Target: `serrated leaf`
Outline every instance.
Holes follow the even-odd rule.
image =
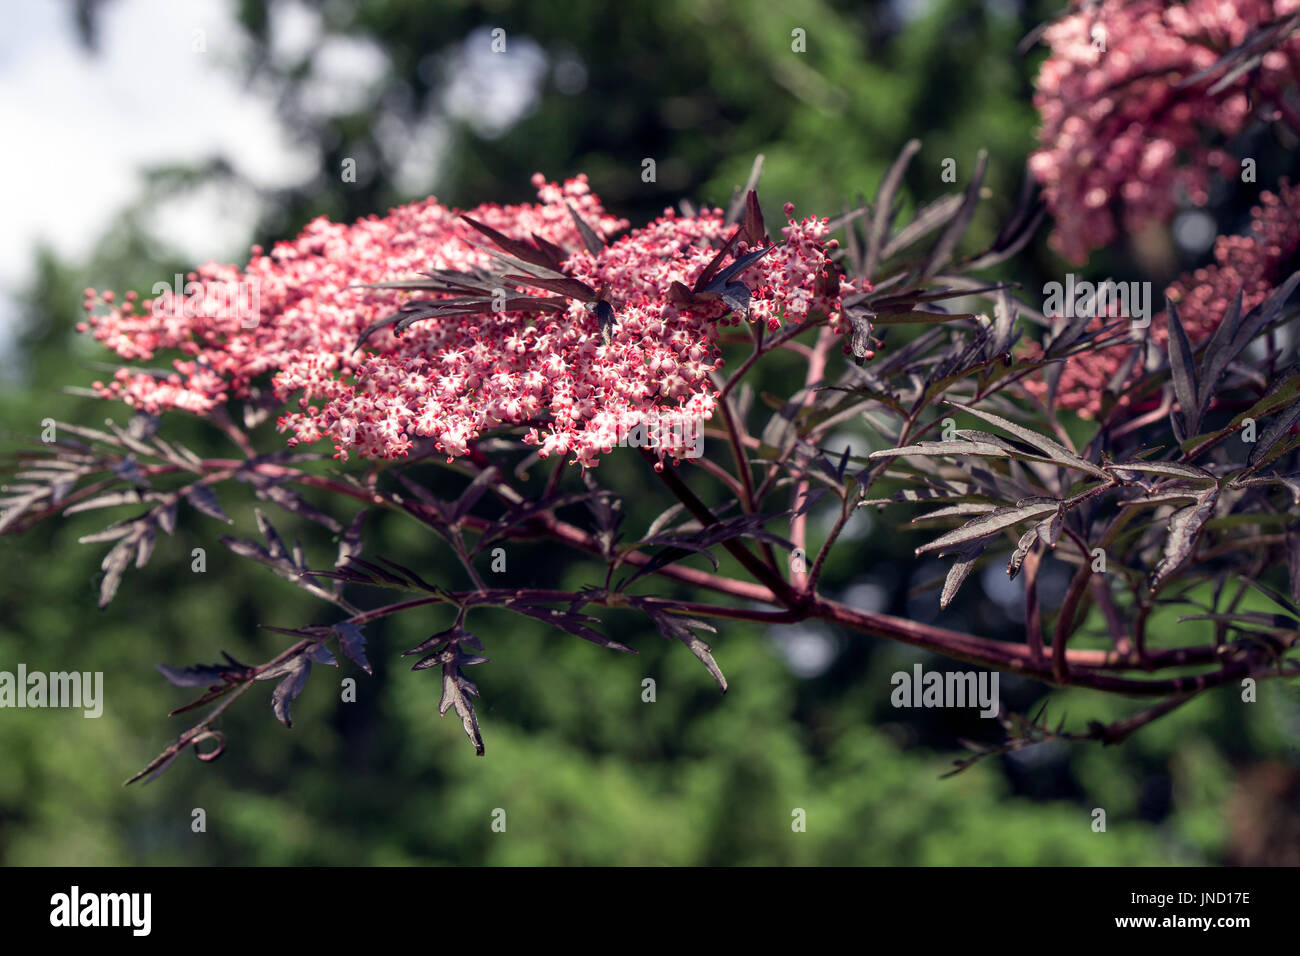
[[[957,553],[957,558],[947,574],[940,596],[940,609],[946,609],[952,601],[961,585],[969,575],[979,557],[986,548],[987,542],[979,541],[961,549]]]
[[[819,487],[815,488],[811,488],[804,496],[798,507],[792,511],[791,516],[798,517],[808,513],[824,498],[831,493],[830,489],[825,487]]]
[[[206,515],[229,524],[233,523],[220,506],[219,499],[213,490],[205,484],[195,484],[185,489],[183,493],[189,504],[197,510]]]
[[[1057,499],[1030,499],[1012,506],[1000,507],[990,513],[976,517],[953,531],[917,549],[916,554],[947,549],[993,535],[1022,521],[1041,517],[1057,509],[1060,503]]]
[[[1099,466],[1082,458],[1054,440],[992,413],[953,401],[948,400],[947,404],[960,409],[999,427],[1039,450],[1060,464],[1090,473],[1097,477],[1104,478],[1109,477]]]
[[[884,246],[880,254],[880,261],[887,261],[948,222],[961,206],[964,197],[958,194],[949,194],[941,197],[920,207],[914,215],[910,223],[899,230]]]
[[[283,670],[283,675],[274,689],[272,696],[272,707],[277,718],[289,729],[292,725],[290,711],[291,702],[299,695],[305,686],[310,670],[310,663],[305,657],[299,656],[292,659]]]
[[[1287,300],[1300,283],[1300,271],[1296,271],[1273,290],[1265,301],[1256,306],[1239,324],[1237,333],[1229,349],[1234,357],[1242,351],[1257,334],[1274,320],[1281,311]]]
[[[366,509],[362,509],[356,515],[346,531],[340,539],[335,564],[336,570],[345,566],[351,558],[358,556],[362,553],[363,547],[362,534],[367,513]],[[345,578],[335,578],[332,588],[333,593],[337,595],[341,593],[345,583]]]
[[[144,492],[137,490],[109,492],[82,500],[64,509],[64,515],[70,515],[105,508],[117,507],[130,504],[135,505],[146,501],[157,500],[164,496],[158,493]]]
[[[1056,546],[1062,528],[1064,515],[1064,505],[1053,514],[1039,524],[1036,529],[1039,538],[1052,549]]]
[[[468,642],[472,637],[469,631],[465,630],[459,620],[453,627],[432,635],[414,647],[403,652],[402,656],[408,656],[424,652],[444,644],[456,644],[463,641]]]
[[[1126,476],[1130,473],[1143,473],[1169,477],[1178,477],[1203,482],[1213,482],[1217,480],[1213,474],[1197,466],[1174,462],[1135,460],[1112,463],[1109,468],[1126,480],[1133,480]]]
[[[153,552],[155,541],[154,525],[150,520],[140,523],[135,537],[136,551],[135,567],[139,569],[145,567]]]
[[[959,502],[959,503],[941,508],[913,517],[909,523],[916,525],[932,522],[937,519],[944,519],[952,517],[963,517],[974,514],[984,514],[989,513],[997,509],[998,505],[986,502]]]
[[[1039,536],[1041,524],[1025,532],[1020,538],[1016,548],[1008,562],[1007,572],[1009,579],[1014,580],[1018,575],[1029,552],[1037,541]]]
[[[368,661],[365,653],[366,641],[361,628],[349,621],[342,621],[334,625],[333,629],[338,638],[340,649],[345,656],[368,674],[373,674],[372,668]]]
[[[980,149],[977,155],[975,166],[965,192],[961,207],[940,235],[920,271],[922,278],[932,276],[951,261],[953,252],[958,242],[968,228],[978,202],[987,162],[988,155],[986,150]]]
[[[516,283],[542,289],[586,303],[594,302],[596,296],[596,291],[586,284],[578,280],[570,278],[556,279],[514,275],[507,274],[501,277],[505,280]]]
[[[876,267],[881,260],[881,250],[890,230],[894,215],[894,199],[909,164],[921,147],[920,139],[912,139],[906,143],[879,184],[873,206],[873,218],[867,237],[866,267],[865,272],[867,276],[874,276]]]
[[[133,532],[138,519],[125,519],[97,532],[82,536],[78,538],[78,543],[84,544],[95,543],[118,539]]]
[[[865,359],[870,351],[872,326],[867,311],[859,308],[846,310],[846,314],[851,324],[851,333],[850,346],[853,356],[857,359]]]
[[[168,682],[176,686],[208,686],[222,682],[225,675],[246,671],[246,667],[230,659],[232,664],[196,665],[180,668],[175,668],[160,664],[155,666]]]
[[[568,611],[552,608],[513,602],[503,605],[508,609],[544,622],[599,646],[626,653],[637,653],[634,649],[604,635],[590,627],[590,623],[599,623],[598,619]]]
[[[443,695],[439,705],[439,712],[443,717],[453,706],[461,720],[464,731],[474,746],[477,755],[484,756],[485,747],[471,697],[479,695],[478,688],[461,674],[456,664],[448,662],[443,669]]]
[[[170,535],[174,532],[176,524],[177,508],[177,497],[169,497],[171,498],[154,509],[152,515],[158,526],[166,533]]]
[[[702,662],[725,694],[728,688],[727,681],[713,657],[711,646],[696,635],[693,630],[703,630],[716,634],[716,629],[708,623],[692,618],[680,617],[674,614],[650,611],[650,616],[666,639],[681,641]]]
[[[1207,520],[1213,513],[1220,492],[1215,487],[1205,490],[1193,505],[1180,509],[1171,516],[1163,555],[1153,572],[1150,588],[1153,593],[1163,581],[1192,556],[1201,530]]]
[[[322,644],[316,643],[305,651],[304,655],[309,661],[329,666],[337,667],[338,663],[336,659],[330,651]]]
[[[123,538],[106,554],[101,563],[101,569],[105,575],[101,581],[98,605],[101,609],[107,606],[116,594],[125,571],[130,564],[137,549],[137,537],[135,533]]]
[[[111,465],[111,469],[117,476],[131,484],[145,488],[149,487],[149,482],[140,469],[133,455],[128,455]]]
[[[1012,457],[1006,448],[985,442],[954,440],[946,441],[930,441],[872,452],[868,457],[871,460],[898,457],[920,456],[937,457],[954,457],[964,455],[1003,458]]]
[[[270,521],[260,509],[254,508],[254,515],[259,532],[267,543],[266,553],[273,558],[283,560],[288,560],[289,552],[282,539]]]
[[[1248,458],[1248,464],[1253,465],[1263,460],[1271,449],[1281,440],[1300,419],[1300,402],[1296,402],[1271,421],[1268,426],[1259,436]]]
[[[1118,507],[1129,508],[1152,507],[1177,501],[1196,500],[1204,490],[1204,485],[1199,487],[1166,489],[1157,494],[1149,494],[1139,498],[1119,502]]]
[[[655,536],[684,510],[684,505],[680,502],[671,506],[657,517],[650,525],[645,533],[644,538],[651,538]]]
[[[651,558],[651,560],[638,568],[633,577],[623,584],[623,588],[637,579],[652,573],[677,561],[691,554],[698,554],[706,557],[716,571],[720,568],[719,562],[709,549],[694,539],[696,535],[683,532],[662,534],[636,543],[629,550],[639,551],[646,548],[661,547],[665,549]]]
[[[254,491],[258,497],[272,502],[284,509],[326,527],[334,534],[342,531],[341,525],[333,518],[323,513],[298,493],[273,482],[253,479]],[[241,472],[241,476],[249,473]]]

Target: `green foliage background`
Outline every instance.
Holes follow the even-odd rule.
[[[1201,699],[1115,748],[1049,745],[941,780],[963,738],[997,739],[990,722],[962,714],[890,708],[890,673],[945,661],[861,635],[826,633],[837,653],[826,672],[802,679],[788,667],[777,632],[733,622],[712,643],[732,688],[724,698],[694,658],[627,615],[607,619],[641,656],[616,655],[502,611],[470,619],[492,662],[475,669],[488,756],[475,758],[455,717],[438,718],[438,677],[411,671],[398,653],[448,624],[438,612],[410,614],[367,629],[376,676],[316,667],[287,730],[271,718],[269,685],[246,695],[222,720],[230,750],[210,766],[185,755],[154,785],[120,786],[186,726],[163,715],[189,698],[160,679],[153,665],[215,661],[221,648],[248,662],[269,659],[284,640],[256,625],[298,626],[332,620],[329,609],[217,543],[218,533],[254,537],[251,494],[221,490],[234,530],[188,512],[145,570],[131,571],[109,610],[94,608],[100,548],[75,541],[118,515],[97,511],[5,539],[0,592],[0,669],[104,671],[107,705],[97,721],[59,710],[0,711],[0,860],[7,864],[1133,864],[1297,861],[1300,695],[1279,683],[1262,685],[1258,704],[1244,705],[1231,689]],[[915,135],[925,144],[907,179],[913,196],[937,196],[942,158],[968,172],[980,147],[990,150],[989,205],[972,238],[988,238],[1015,196],[1035,131],[1029,84],[1041,53],[1018,57],[1015,44],[1052,8],[951,0],[897,6],[809,0],[657,0],[653,2],[333,2],[323,8],[331,32],[374,39],[390,58],[391,74],[362,109],[322,116],[300,108],[310,64],[277,64],[265,58],[272,4],[247,0],[237,6],[254,51],[242,68],[279,92],[282,116],[321,155],[318,179],[276,195],[252,243],[291,235],[315,214],[351,220],[408,200],[378,145],[385,114],[408,123],[440,96],[449,53],[476,30],[498,26],[586,69],[586,88],[566,94],[548,73],[534,111],[496,139],[455,122],[436,192],[448,204],[528,200],[534,170],[554,179],[585,170],[611,210],[641,222],[684,196],[724,205],[758,151],[768,157],[761,193],[771,222],[788,199],[803,213],[836,214],[859,192],[870,194],[900,146]],[[192,265],[145,236],[138,220],[153,202],[228,174],[215,164],[157,171],[150,188],[82,263],[34,250],[40,269],[27,298],[19,360],[0,388],[0,419],[7,433],[34,434],[45,417],[90,424],[124,411],[58,391],[99,376],[85,365],[109,356],[73,332],[83,287],[139,289]],[[995,635],[1020,626],[976,586],[942,616],[934,593],[909,601],[908,590],[935,573],[912,558],[913,535],[894,531],[909,516],[895,510],[860,520],[825,576],[832,594],[866,582],[884,590],[889,610]],[[461,582],[449,556],[398,518],[374,518],[369,546],[439,581]],[[582,585],[599,571],[539,544],[510,546],[508,583]],[[636,532],[669,503],[634,460],[602,465],[632,502],[627,527]],[[1070,690],[1048,696],[1048,713],[1074,724],[1131,714],[1138,704]],[[282,534],[303,537],[318,567],[333,560],[333,543],[318,529],[277,513]],[[168,415],[162,430],[212,454],[230,451],[179,416]],[[1039,705],[1044,687],[1004,676],[1003,701],[1022,710]],[[1025,279],[1064,272],[1040,240],[1024,258]],[[371,157],[361,183],[339,182],[341,161]],[[99,4],[86,0],[76,21],[93,40]],[[358,678],[359,701],[339,703],[339,678]],[[763,383],[777,394],[795,384],[779,367]],[[207,573],[190,573],[192,547],[207,549]],[[807,30],[807,54],[790,53],[791,29]],[[659,182],[640,181],[644,157],[657,159]],[[657,702],[641,702],[643,678],[657,680]],[[493,809],[507,811],[507,832],[491,832]],[[807,833],[791,832],[794,809],[807,811]],[[206,810],[207,832],[191,832],[193,809]],[[1107,811],[1106,833],[1090,828],[1096,807]],[[261,448],[282,441],[265,427]]]

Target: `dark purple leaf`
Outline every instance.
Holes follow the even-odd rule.
[[[1170,477],[1185,478],[1202,482],[1212,482],[1216,480],[1213,474],[1197,466],[1175,462],[1132,460],[1110,464],[1109,469],[1122,479],[1129,481],[1135,480],[1137,472]]]
[[[730,265],[717,274],[705,287],[703,291],[723,292],[725,297],[725,290],[733,284],[731,280],[738,276],[767,254],[778,248],[780,244],[772,244],[757,250],[750,251],[739,257]],[[746,286],[746,298],[748,298],[748,290]]]
[[[987,160],[987,152],[981,149],[977,155],[976,164],[959,210],[940,235],[921,268],[920,273],[923,277],[931,277],[951,261],[953,252],[957,244],[969,225],[979,200],[979,194],[983,181]]]
[[[711,646],[695,634],[695,629],[716,633],[716,629],[706,622],[670,613],[647,609],[648,613],[665,639],[681,641],[702,662],[725,694],[728,688],[726,679],[714,659]]]
[[[504,275],[502,278],[513,282],[547,290],[585,303],[594,302],[597,296],[596,291],[586,284],[576,279],[570,278],[555,279],[510,275]]]
[[[450,510],[450,519],[452,524],[458,524],[481,498],[492,484],[500,479],[500,474],[495,467],[489,467],[480,472],[465,489],[461,494]]]
[[[281,677],[272,694],[272,705],[275,715],[287,727],[291,727],[290,704],[301,692],[304,687],[310,672],[310,663],[305,656],[299,656],[291,659],[283,668],[279,668],[275,671],[261,676],[259,680],[269,679],[277,676]]]
[[[67,507],[63,513],[69,515],[105,508],[118,507],[129,504],[139,504],[145,501],[157,500],[163,496],[159,494],[132,489],[132,490],[109,492],[79,501]]]
[[[565,204],[579,233],[586,250],[593,256],[598,256],[604,248],[604,242],[595,231],[579,214],[570,202]]]
[[[1173,301],[1166,294],[1166,310],[1169,333],[1168,352],[1175,394],[1182,413],[1182,423],[1185,434],[1196,434],[1201,418],[1200,409],[1197,403],[1197,386],[1194,360],[1190,343]]]
[[[873,219],[867,235],[867,244],[865,273],[869,277],[874,277],[876,267],[883,257],[881,251],[891,228],[894,216],[894,199],[910,161],[921,148],[921,140],[913,139],[907,142],[883,178],[878,188],[873,206]]]
[[[947,609],[960,587],[973,568],[977,559],[985,549],[987,542],[983,541],[977,541],[961,548],[956,553],[956,560],[948,572],[940,597],[940,609]]]
[[[237,476],[244,480],[249,480],[254,486],[255,493],[259,498],[273,502],[282,508],[321,525],[338,534],[343,529],[336,520],[322,512],[296,492],[249,472],[240,472]]]
[[[1056,510],[1060,504],[1056,499],[1032,498],[1010,506],[999,507],[993,511],[970,520],[958,528],[925,545],[916,549],[916,554],[943,550],[991,536],[1024,520],[1037,519]]]
[[[635,650],[592,629],[589,624],[600,623],[599,619],[569,611],[514,602],[503,605],[507,609],[523,615],[529,616],[563,630],[599,646],[618,651],[636,654]]]
[[[1081,470],[1100,478],[1109,477],[1099,466],[1082,458],[1054,440],[992,413],[953,401],[946,401],[951,405],[1001,428],[1040,451],[1063,466]]]
[[[304,655],[309,661],[329,666],[338,666],[338,662],[328,649],[322,644],[317,643],[305,651]]]
[[[1203,412],[1207,408],[1222,375],[1233,357],[1230,348],[1236,334],[1241,315],[1244,290],[1239,288],[1226,314],[1215,330],[1203,354],[1204,366],[1197,399],[1198,406]]]
[[[138,535],[133,533],[118,542],[105,556],[100,564],[104,575],[100,583],[99,607],[104,608],[111,602],[117,591],[126,568],[130,565],[138,544]]]
[[[183,493],[189,504],[197,510],[206,515],[229,524],[233,522],[224,512],[214,491],[206,485],[196,484],[185,489]]]
[[[153,510],[152,514],[158,526],[166,533],[170,535],[174,532],[177,512],[177,497],[172,498]]]
[[[1200,494],[1195,504],[1176,511],[1170,518],[1163,556],[1153,571],[1150,588],[1152,592],[1176,570],[1192,556],[1200,533],[1207,519],[1212,516],[1219,494],[1217,487],[1211,487]]]
[[[755,190],[751,188],[747,191],[745,199],[745,216],[742,224],[743,230],[743,237],[751,248],[767,244],[769,240]]]
[[[155,541],[154,525],[151,519],[140,522],[137,533],[134,537],[136,542],[136,552],[135,567],[139,569],[145,567],[153,552]]]
[[[884,262],[911,246],[949,221],[962,204],[962,195],[952,194],[943,196],[918,208],[911,221],[884,244],[879,255],[879,261]]]
[[[614,309],[608,301],[601,299],[590,307],[591,311],[595,314],[603,339],[608,342],[617,323],[617,319]]]
[[[350,558],[361,554],[363,547],[362,534],[367,511],[363,509],[357,513],[346,532],[340,538],[335,565],[336,570],[344,566]],[[345,582],[344,578],[336,578],[332,587],[333,593],[337,595],[341,593]]]
[[[366,641],[361,628],[349,621],[343,621],[334,625],[334,630],[338,638],[340,649],[345,656],[368,674],[373,674],[373,670],[366,657],[365,653]]]
[[[1021,537],[1008,563],[1007,572],[1009,578],[1013,580],[1017,577],[1030,551],[1039,539],[1041,524],[1026,531]]]
[[[181,668],[175,668],[160,664],[155,666],[168,682],[176,686],[208,686],[222,682],[227,675],[235,675],[247,672],[248,668],[231,660],[230,664],[197,665]]]
[[[713,280],[726,256],[730,253],[733,246],[742,233],[743,227],[738,226],[711,260],[697,278],[689,292],[699,293],[705,291]],[[680,283],[674,283],[673,286],[680,286]]]
[[[1290,430],[1300,419],[1300,402],[1296,402],[1286,409],[1279,415],[1271,420],[1267,428],[1261,433],[1248,458],[1248,463],[1253,465],[1264,460],[1268,453]]]
[[[463,676],[456,663],[448,663],[443,665],[443,695],[439,705],[439,712],[443,717],[453,706],[461,719],[464,731],[474,746],[477,755],[484,756],[485,748],[472,698],[480,695],[476,685]]]
[[[730,226],[738,222],[746,210],[746,205],[749,193],[757,188],[760,179],[765,158],[763,154],[757,154],[752,164],[748,178],[745,185],[742,189],[733,189],[733,194],[724,218],[724,224]]]
[[[282,539],[274,527],[261,510],[255,508],[254,511],[256,523],[260,532],[267,543],[266,553],[274,559],[287,560],[289,552]]]
[[[549,252],[539,248],[526,241],[514,240],[462,213],[461,218],[489,239],[508,254],[527,263],[551,270],[557,271],[561,263],[555,261]]]
[[[851,340],[851,351],[854,357],[860,360],[865,359],[871,349],[871,336],[872,328],[869,316],[873,314],[860,308],[845,310],[852,327]]]

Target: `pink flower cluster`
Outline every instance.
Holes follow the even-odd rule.
[[[170,292],[137,308],[134,295],[118,306],[112,294],[87,290],[87,330],[126,360],[149,360],[161,349],[180,352],[168,376],[125,368],[96,389],[151,413],[174,407],[200,413],[247,395],[256,378],[270,374],[277,400],[291,404],[279,427],[293,433],[290,444],[332,440],[338,458],[406,456],[416,438],[430,438],[449,459],[465,454],[472,440],[496,426],[524,426],[542,456],[564,454],[590,467],[637,424],[653,424],[665,416],[704,421],[713,414],[717,393],[710,375],[723,364],[716,343],[718,321],[737,322],[720,303],[678,310],[665,295],[672,281],[691,286],[729,232],[718,209],[680,218],[671,212],[592,254],[585,250],[566,203],[604,237],[619,232],[628,224],[607,214],[582,175],[559,186],[535,175],[539,204],[477,207],[469,216],[515,239],[538,237],[572,252],[563,266],[568,274],[603,292],[617,318],[607,342],[593,313],[575,300],[561,313],[501,312],[425,319],[397,336],[382,328],[357,349],[359,334],[415,294],[358,287],[362,284],[411,279],[427,271],[487,269],[495,265],[483,236],[432,198],[348,226],[317,219],[295,241],[279,243],[266,255],[257,247],[246,269],[208,264],[193,274],[183,296]],[[818,310],[839,323],[839,293],[828,293],[827,221],[810,218],[784,227],[785,242],[741,275],[753,293],[751,315],[774,328]],[[253,284],[259,306],[251,322],[231,289]]]
[[[1277,194],[1266,191],[1261,194],[1260,205],[1252,209],[1248,236],[1221,236],[1215,241],[1214,263],[1179,279],[1168,291],[1178,309],[1180,317],[1188,329],[1195,328],[1207,336],[1218,326],[1239,289],[1243,291],[1243,314],[1263,302],[1294,268],[1296,254],[1300,251],[1300,185],[1293,186],[1283,178]]]
[[[1209,338],[1221,323],[1239,290],[1243,292],[1242,315],[1261,303],[1294,269],[1295,258],[1300,251],[1300,188],[1282,180],[1278,194],[1262,192],[1259,206],[1252,209],[1252,219],[1248,236],[1220,236],[1215,243],[1214,263],[1181,277],[1167,289],[1193,346]],[[1062,371],[1057,393],[1058,405],[1078,412],[1083,418],[1093,418],[1100,412],[1102,392],[1123,366],[1134,346],[1122,345],[1092,351],[1069,359]],[[1167,316],[1163,311],[1154,317],[1148,333],[1161,351],[1168,346]],[[1047,392],[1043,381],[1025,381],[1026,390],[1041,399]],[[1090,325],[1098,329],[1105,320],[1097,319]],[[1040,349],[1035,343],[1030,352]]]
[[[1211,172],[1236,175],[1236,160],[1211,142],[1239,134],[1252,112],[1247,82],[1263,100],[1278,96],[1300,71],[1300,35],[1265,54],[1255,74],[1240,77],[1213,95],[1208,92],[1221,77],[1218,73],[1180,90],[1180,82],[1215,64],[1223,54],[1265,25],[1300,10],[1300,0],[1189,0],[1182,4],[1158,0],[1102,0],[1054,23],[1043,34],[1052,51],[1038,75],[1034,102],[1042,117],[1041,148],[1031,156],[1030,167],[1042,185],[1057,225],[1050,242],[1064,257],[1081,264],[1092,250],[1114,242],[1121,227],[1134,232],[1152,221],[1166,222],[1176,210],[1180,194],[1196,205],[1206,202]]]

